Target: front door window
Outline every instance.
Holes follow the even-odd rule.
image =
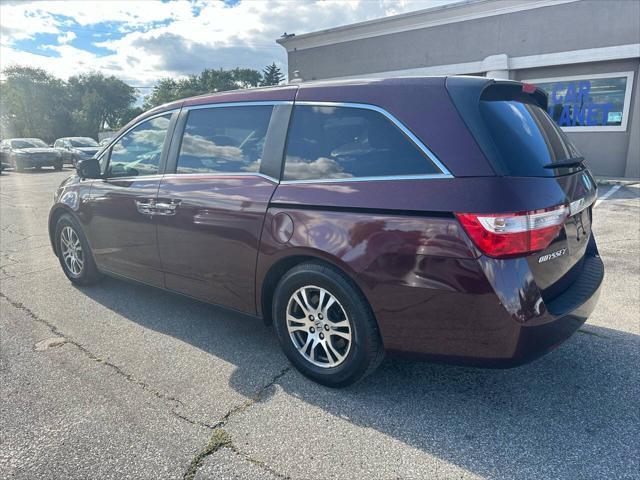
[[[106,173],[108,177],[123,177],[153,175],[158,173],[163,146],[170,122],[171,114],[167,114],[150,119],[140,124],[125,134],[113,145]]]

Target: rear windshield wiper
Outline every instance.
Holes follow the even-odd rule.
[[[559,168],[574,167],[579,166],[584,162],[585,158],[583,157],[575,157],[577,158],[568,159],[556,162],[554,162],[544,165],[543,169],[544,168],[552,169],[553,168]]]

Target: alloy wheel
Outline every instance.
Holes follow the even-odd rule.
[[[286,324],[290,338],[298,352],[309,362],[316,366],[323,368],[330,368],[338,366],[344,362],[351,349],[352,341],[352,328],[350,320],[345,310],[335,296],[325,289],[310,285],[298,289],[291,296],[288,302],[286,312]]]
[[[61,232],[60,237],[61,251],[65,265],[69,273],[75,277],[79,277],[82,273],[84,265],[84,256],[81,243],[78,235],[71,226],[64,226]]]

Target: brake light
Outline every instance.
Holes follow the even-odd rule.
[[[457,213],[456,216],[469,236],[479,249],[487,255],[496,258],[504,258],[522,255],[546,249],[559,233],[566,219],[569,215],[569,208],[565,205],[527,212],[492,214],[481,214]]]

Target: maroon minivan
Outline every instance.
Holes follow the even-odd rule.
[[[577,331],[595,307],[604,272],[591,228],[596,186],[578,151],[547,114],[547,96],[533,85],[475,77],[412,78],[318,82],[207,95],[163,105],[133,120],[93,159],[81,162],[75,175],[64,181],[57,191],[49,222],[50,240],[68,279],[83,286],[94,282],[104,273],[162,288],[263,318],[273,324],[286,356],[304,374],[321,383],[335,387],[348,385],[374,370],[386,352],[453,363],[500,367],[517,365],[544,354]]]

